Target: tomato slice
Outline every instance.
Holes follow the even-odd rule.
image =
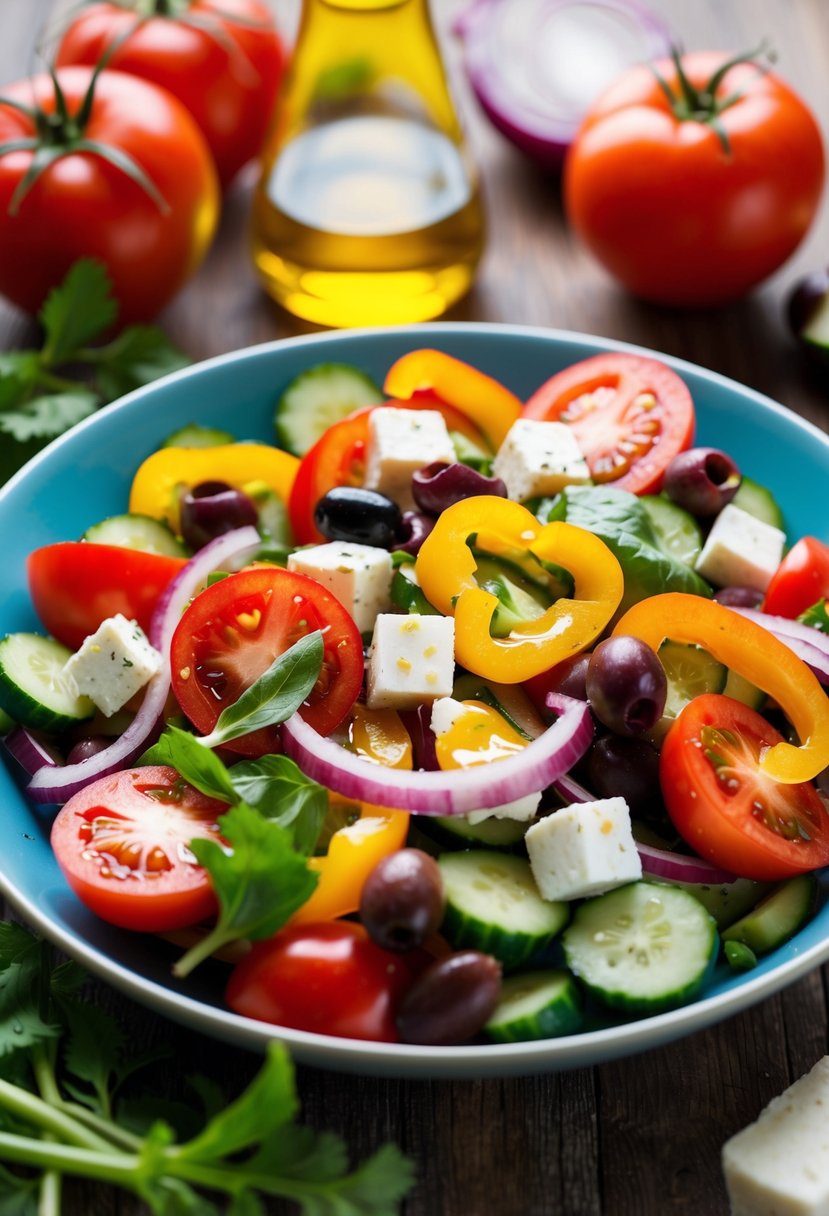
[[[47,631],[70,649],[78,649],[86,637],[95,632],[102,621],[118,613],[135,620],[148,632],[154,610],[163,591],[186,563],[185,559],[83,541],[57,543],[35,550],[28,558],[27,569],[30,592],[35,610]]]
[[[796,543],[784,558],[772,578],[766,591],[763,608],[766,613],[794,619],[821,600],[829,597],[829,546],[813,537],[804,537]]]
[[[779,880],[829,864],[829,816],[813,784],[780,784],[759,771],[759,754],[783,738],[758,712],[721,694],[702,694],[683,709],[663,743],[660,765],[662,791],[669,814],[681,836],[699,855],[740,876],[763,881]]]
[[[276,567],[257,566],[227,576],[198,594],[184,613],[173,636],[171,648],[172,687],[184,713],[202,734],[211,732],[221,712],[230,705],[291,645],[317,628],[323,633],[324,655],[320,679],[300,712],[319,733],[327,735],[343,721],[361,689],[364,668],[362,638],[352,618],[336,598],[312,578]],[[227,745],[232,750],[253,757],[280,750],[278,727],[268,727],[242,737]]]
[[[372,943],[362,925],[350,922],[332,921],[286,928],[267,941],[256,943],[235,970],[228,985],[226,999],[233,1011],[258,1020],[311,1032],[372,1041],[396,1042],[398,1038],[394,1020],[397,1004],[414,977],[405,959]]]
[[[193,838],[222,839],[216,821],[227,809],[226,805],[206,796],[186,784],[174,769],[162,765],[127,770],[99,780],[74,795],[59,812],[52,827],[51,840],[58,864],[72,889],[90,910],[111,924],[144,932],[163,932],[190,926],[216,913],[216,902],[208,875],[188,849]]]
[[[625,353],[609,353],[586,359],[554,375],[531,396],[522,415],[534,419],[564,422],[572,426],[594,481],[639,494],[658,492],[669,462],[692,443],[695,421],[692,397],[684,381],[661,361]]]

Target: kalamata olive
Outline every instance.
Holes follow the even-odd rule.
[[[436,861],[425,852],[414,848],[404,848],[383,858],[370,873],[363,887],[359,908],[361,921],[376,944],[388,950],[405,951],[420,945],[430,934],[436,932],[443,918],[445,897],[440,869]]]
[[[540,707],[544,704],[543,697],[551,691],[580,700],[587,701],[586,676],[590,660],[590,653],[581,653],[563,660],[548,671],[528,681],[526,687],[535,704]]]
[[[700,447],[686,450],[673,458],[666,469],[663,488],[666,495],[679,506],[693,515],[703,519],[713,517],[732,500],[740,486],[741,478],[740,472],[730,456],[717,449]]]
[[[640,639],[619,634],[600,643],[591,654],[586,677],[586,688],[591,708],[598,719],[613,732],[623,735],[636,735],[652,728],[663,713],[667,691],[667,682],[664,669],[656,653]]]
[[[403,511],[399,540],[391,546],[392,550],[401,550],[416,556],[423,542],[432,530],[435,522],[434,518],[421,512],[415,511]]]
[[[753,588],[742,586],[732,586],[719,589],[714,594],[714,600],[722,605],[733,608],[741,608],[758,609],[764,598],[764,593]]]
[[[495,958],[477,951],[470,950],[454,953],[427,966],[402,999],[397,1015],[397,1028],[402,1042],[434,1046],[449,1046],[464,1043],[480,1031],[492,1013],[499,999],[501,986],[501,966]]]
[[[216,537],[243,526],[258,523],[258,510],[248,495],[224,482],[218,481],[205,481],[184,492],[180,502],[180,531],[185,542],[194,549],[199,549]]]
[[[660,804],[659,781],[659,754],[653,746],[643,739],[610,733],[601,737],[592,744],[586,760],[585,779],[589,789],[599,798],[623,797],[633,815],[641,815],[651,804]]]
[[[441,462],[435,462],[415,472],[412,477],[412,493],[416,504],[422,511],[437,515],[456,503],[470,497],[486,495],[508,498],[506,486],[502,479],[495,477],[487,477],[469,466],[461,463],[448,464]]]
[[[110,746],[113,742],[112,738],[104,736],[91,736],[80,740],[73,745],[67,754],[66,763],[72,765],[91,758]]]
[[[805,353],[821,362],[829,361],[829,311],[826,306],[829,301],[829,269],[820,269],[809,274],[796,284],[787,301],[787,317],[790,329]]]
[[[341,486],[333,488],[317,502],[314,513],[315,523],[320,532],[330,540],[364,544],[380,548],[390,549],[398,539],[402,518],[399,506],[391,499],[377,491],[358,487]]]

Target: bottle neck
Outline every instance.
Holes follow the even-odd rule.
[[[398,8],[406,6],[424,7],[427,0],[306,0],[306,4],[310,4],[327,8],[355,12],[368,12]]]

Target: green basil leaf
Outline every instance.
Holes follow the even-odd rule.
[[[233,805],[240,800],[227,769],[220,759],[198,739],[188,732],[169,724],[156,743],[139,760],[139,765],[168,765],[176,770],[186,782],[207,796]]]
[[[328,794],[326,789],[304,775],[295,762],[283,755],[267,755],[256,760],[244,761],[232,766],[228,774],[237,798],[254,807],[266,818],[292,831],[294,848],[305,856],[313,853],[328,811]]]
[[[39,314],[45,333],[43,359],[45,366],[55,366],[65,362],[112,324],[117,316],[117,304],[111,293],[111,283],[104,263],[85,257],[75,262],[60,285],[51,290]]]

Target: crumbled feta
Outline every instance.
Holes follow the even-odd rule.
[[[80,694],[88,696],[104,715],[111,716],[125,705],[161,669],[162,657],[151,645],[137,622],[118,614],[103,621],[95,633],[86,638],[78,652],[66,662],[64,673]]]
[[[614,797],[568,806],[554,812],[529,828],[525,838],[530,863],[536,883],[543,897],[549,900],[571,900],[596,895],[640,878],[642,874],[641,861],[632,835],[629,809],[623,797]]]
[[[369,632],[373,629],[375,618],[391,606],[390,587],[393,570],[391,556],[386,550],[366,545],[332,542],[311,548],[299,550],[289,555],[286,568],[312,577],[330,591],[352,616],[360,632]]]
[[[770,1102],[755,1122],[740,1131],[725,1144],[722,1153],[722,1164],[733,1216],[826,1216],[829,1211],[829,1056],[824,1056],[811,1071]]]
[[[380,614],[377,618],[368,660],[367,681],[367,704],[370,709],[388,707],[402,709],[415,708],[423,702],[451,694],[454,675],[454,621],[452,617],[390,614]]]
[[[509,430],[493,462],[492,473],[504,481],[510,498],[519,501],[538,496],[556,494],[566,485],[587,483],[591,480],[588,466],[575,438],[573,428],[564,423],[529,419],[518,419]]]
[[[364,483],[365,488],[377,490],[394,500],[403,509],[411,509],[414,505],[411,488],[411,479],[414,472],[434,462],[452,463],[456,460],[454,448],[442,415],[437,410],[413,410],[390,407],[377,407],[369,415],[369,426]]]
[[[727,504],[716,517],[695,566],[697,572],[717,586],[743,586],[765,591],[782,558],[786,537],[781,530],[757,518],[733,504]]]

